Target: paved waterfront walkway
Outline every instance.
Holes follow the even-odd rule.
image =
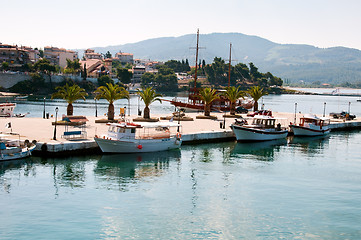
[[[52,140],[54,133],[54,127],[51,122],[55,121],[54,117],[49,119],[26,117],[22,118],[0,118],[0,132],[10,132],[10,129],[4,126],[11,121],[12,131],[20,134],[23,140],[27,139],[31,141],[34,140],[40,142],[54,143],[69,142],[65,139],[61,138],[65,130],[65,126],[61,125],[57,125],[57,140]],[[181,121],[182,127],[182,134],[191,134],[207,132],[216,132],[231,131],[229,125],[234,122],[234,118],[226,118],[226,129],[220,129],[220,122],[223,122],[223,113],[213,113],[211,114],[217,116],[218,120],[202,119],[196,119],[196,115],[202,115],[202,113],[187,113],[186,116],[192,117],[195,121]],[[88,121],[86,124],[87,138],[92,140],[95,135],[99,135],[107,131],[107,127],[105,123],[95,123],[95,119],[101,119],[102,117],[96,118],[92,116],[87,116]],[[294,113],[273,113],[274,117],[285,118],[281,122],[283,126],[287,126],[289,123],[294,121]],[[165,114],[159,115],[150,114],[152,118],[157,117],[165,117]],[[69,126],[69,131],[76,130],[80,131],[80,128],[74,128]],[[132,119],[139,116],[126,116],[126,119]],[[297,117],[301,117],[301,114],[297,114]],[[166,119],[161,121],[167,121]],[[13,138],[17,138],[14,135]]]

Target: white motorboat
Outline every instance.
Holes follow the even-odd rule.
[[[24,158],[30,156],[32,151],[36,148],[36,144],[26,141],[23,143],[20,142],[20,140],[7,139],[3,138],[9,136],[9,135],[0,134],[1,139],[0,140],[0,161],[3,161],[12,160]]]
[[[331,130],[329,126],[330,120],[329,118],[324,117],[320,117],[320,118],[315,115],[311,114],[307,114],[300,118],[300,123],[297,125],[292,123],[289,125],[291,129],[295,136],[321,136],[329,134]]]
[[[146,122],[137,124],[125,122],[119,123],[109,123],[108,133],[100,136],[95,136],[95,140],[103,152],[108,153],[131,153],[154,152],[167,150],[180,148],[182,141],[180,132],[178,131],[180,126],[179,124],[171,122],[150,123]],[[170,132],[175,128],[177,128],[175,133]]]
[[[11,117],[13,116],[13,112],[16,106],[16,104],[14,103],[1,103],[0,106],[0,117]]]
[[[288,130],[286,128],[282,128],[280,122],[276,126],[276,121],[281,120],[270,116],[256,115],[252,120],[252,124],[248,124],[246,120],[241,122],[237,120],[230,126],[236,137],[237,141],[261,141],[274,140],[279,139],[286,138],[288,134]]]

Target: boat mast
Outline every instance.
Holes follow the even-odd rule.
[[[197,29],[197,37],[196,52],[196,58],[195,71],[194,86],[195,90],[197,86],[196,87],[197,78],[198,62],[198,54],[199,44],[198,46],[199,42],[199,29]]]
[[[230,49],[229,60],[229,64],[228,79],[228,87],[230,87],[230,81],[231,67],[231,51],[232,43],[230,43]]]

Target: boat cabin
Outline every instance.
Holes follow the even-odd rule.
[[[275,128],[276,119],[272,118],[254,118],[252,124],[253,125],[254,125],[261,128]]]
[[[155,139],[170,138],[171,136],[170,127],[177,127],[180,125],[173,123],[155,123],[157,124],[147,123],[138,124],[130,123],[110,123],[109,126],[107,135],[105,137],[112,140],[127,139]]]
[[[0,116],[5,117],[11,117],[13,114],[13,112],[15,108],[16,104],[14,103],[1,103],[0,106]]]
[[[304,117],[300,118],[300,122],[299,126],[305,127],[309,127],[311,125],[318,126],[323,127],[321,126],[326,126],[330,124],[330,119],[328,118],[318,118],[317,116],[313,115],[305,115]]]
[[[123,138],[134,139],[135,137],[136,132],[136,128],[141,128],[141,126],[139,125],[131,124],[133,125],[122,123],[123,124],[112,123],[114,124],[109,124],[107,137],[114,140]]]

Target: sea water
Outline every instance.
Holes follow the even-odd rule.
[[[146,154],[126,154],[78,156],[63,158],[49,158],[31,157],[23,160],[0,163],[0,239],[361,239],[361,203],[361,159],[360,154],[361,130],[342,132],[333,132],[327,137],[296,138],[260,143],[248,143],[226,142],[182,146],[181,150]],[[325,99],[317,96],[293,96],[266,96],[263,103],[271,109],[292,109],[295,102],[313,107],[314,113],[322,113]],[[337,109],[337,104],[348,108],[350,97],[341,102],[336,97],[327,101],[327,107]],[[357,103],[353,100],[351,107],[355,114],[361,112]],[[155,104],[151,111],[162,111]]]

